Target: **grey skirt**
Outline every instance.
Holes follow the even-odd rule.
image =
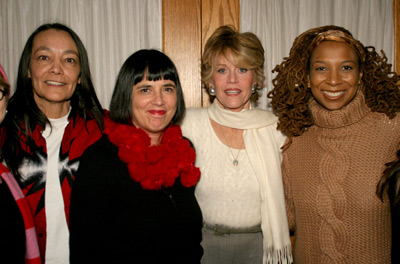
[[[261,264],[263,257],[263,238],[261,232],[253,233],[229,234],[217,234],[213,231],[205,228],[202,229],[203,233],[202,246],[204,250],[204,254],[201,261],[202,264]]]

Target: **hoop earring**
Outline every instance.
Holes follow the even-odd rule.
[[[256,86],[252,86],[251,90],[253,95],[255,92],[256,94]]]
[[[211,96],[215,96],[216,95],[215,90],[211,85],[209,89],[209,93]]]

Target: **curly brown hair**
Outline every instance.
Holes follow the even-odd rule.
[[[290,51],[289,56],[284,58],[283,62],[275,67],[272,72],[276,72],[277,76],[272,81],[274,89],[268,93],[268,97],[272,99],[271,103],[273,111],[279,116],[278,129],[288,136],[288,138],[302,135],[306,129],[314,124],[308,108],[308,103],[313,96],[308,86],[309,62],[311,56],[312,50],[310,46],[314,39],[321,33],[331,30],[336,30],[341,31],[353,38],[351,33],[342,27],[330,25],[311,29],[303,33],[296,38]],[[362,83],[361,89],[364,94],[366,105],[374,112],[385,113],[389,118],[393,118],[400,109],[400,102],[399,75],[392,71],[392,65],[388,63],[384,51],[381,57],[372,46],[364,47],[359,41],[352,39],[353,42],[364,49],[365,58],[359,58],[359,66],[360,70],[363,74],[361,79]]]
[[[250,32],[239,33],[232,25],[227,25],[217,28],[209,38],[206,43],[203,54],[201,64],[201,77],[202,85],[207,91],[209,94],[209,85],[216,62],[220,56],[224,56],[228,59],[230,54],[233,58],[236,65],[253,70],[255,74],[256,85],[255,89],[259,90],[263,88],[263,83],[265,79],[264,70],[264,49],[261,42],[257,36]],[[252,94],[251,99],[255,103],[259,96],[257,92]],[[213,101],[214,96],[210,95],[210,100]]]

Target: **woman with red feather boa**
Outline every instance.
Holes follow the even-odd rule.
[[[110,105],[109,115],[105,120],[104,137],[87,149],[82,157],[76,180],[72,189],[70,226],[71,236],[71,263],[199,263],[203,253],[201,245],[202,214],[194,195],[194,188],[200,176],[200,170],[194,166],[195,153],[189,141],[183,137],[179,124],[184,115],[185,109],[182,90],[176,68],[171,60],[164,53],[154,50],[140,50],[132,55],[126,60],[119,73]]]

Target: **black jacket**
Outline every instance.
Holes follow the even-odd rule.
[[[126,165],[119,159],[117,147],[110,143],[107,137],[104,137],[87,149],[81,158],[80,165],[73,186],[71,196],[70,229],[70,241],[71,263],[199,263],[203,253],[201,245],[202,214],[194,195],[194,187],[188,188],[182,186],[178,177],[173,187],[156,191],[142,189],[141,185],[131,179]]]

